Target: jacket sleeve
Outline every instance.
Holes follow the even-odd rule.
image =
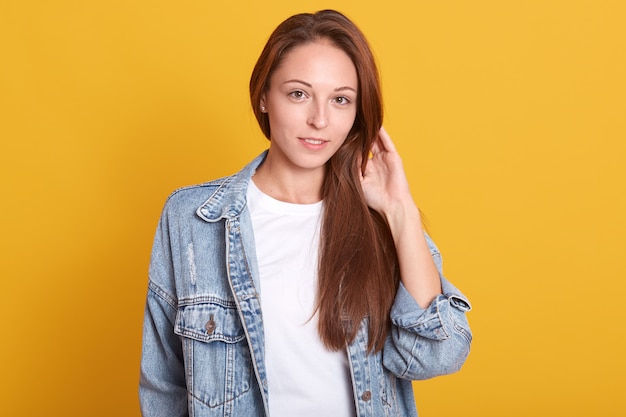
[[[435,298],[426,309],[421,308],[401,282],[391,312],[392,327],[383,349],[383,362],[385,367],[399,378],[414,380],[426,379],[459,371],[469,353],[472,335],[465,313],[471,309],[471,305],[465,296],[443,277],[441,255],[430,237],[426,236],[429,248],[440,275],[443,293]]]
[[[167,227],[163,215],[155,237],[150,265],[150,277],[144,318],[139,394],[142,417],[179,417],[188,416],[187,391],[181,339],[173,332],[177,309],[177,302],[175,296],[174,271]]]

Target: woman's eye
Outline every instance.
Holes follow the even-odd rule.
[[[341,96],[340,97],[336,97],[335,100],[336,103],[341,105],[345,105],[349,103],[350,103],[350,101],[347,97]]]
[[[306,96],[304,92],[299,90],[295,91],[294,91],[289,94],[292,98],[294,98],[298,100],[304,99]]]

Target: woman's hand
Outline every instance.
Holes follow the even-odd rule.
[[[361,176],[361,183],[368,206],[387,217],[401,206],[415,206],[410,191],[401,159],[390,137],[382,127],[371,149],[371,157],[367,162],[365,169]]]

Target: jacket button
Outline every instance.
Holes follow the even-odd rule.
[[[371,398],[371,392],[369,391],[365,391],[362,395],[362,397],[361,397],[363,401],[369,401]]]
[[[211,318],[206,324],[205,327],[208,333],[211,334],[214,332],[216,325],[215,321]]]

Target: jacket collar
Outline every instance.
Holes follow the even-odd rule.
[[[219,221],[221,219],[232,219],[238,217],[241,213],[246,205],[246,195],[249,182],[256,170],[264,160],[268,152],[265,151],[237,173],[231,176],[224,178],[216,191],[212,194],[210,198],[199,207],[196,212],[199,217],[206,221],[211,222]]]

